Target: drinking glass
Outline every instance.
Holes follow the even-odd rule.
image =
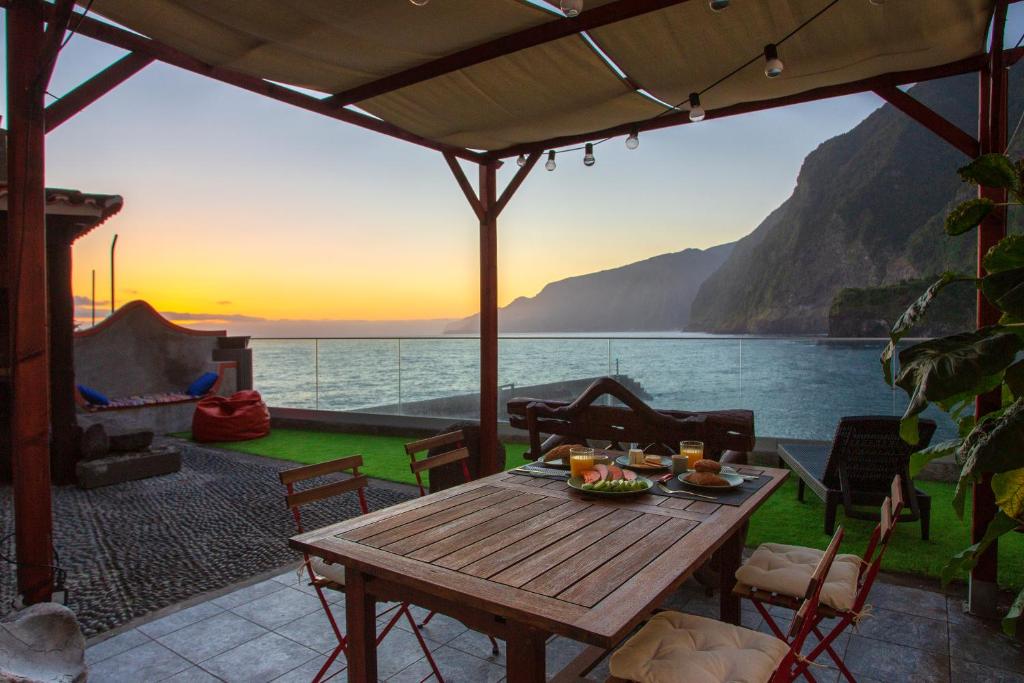
[[[586,447],[570,448],[569,458],[570,464],[570,474],[574,477],[581,477],[583,471],[593,468],[595,461],[594,449]]]
[[[690,469],[694,468],[695,463],[703,458],[703,454],[704,446],[703,442],[697,441],[680,441],[680,454],[686,457]]]

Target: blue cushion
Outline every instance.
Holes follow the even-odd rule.
[[[189,386],[186,391],[187,394],[194,397],[198,397],[204,395],[209,392],[218,379],[218,373],[206,372],[193,382]]]
[[[106,406],[110,404],[110,400],[102,393],[96,390],[83,385],[77,385],[77,388],[82,397],[89,403],[93,405],[97,405]]]

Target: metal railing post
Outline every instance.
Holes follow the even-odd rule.
[[[319,410],[319,338],[314,338],[314,352],[315,374],[315,410]]]
[[[398,375],[398,412],[401,416],[403,412],[402,407],[402,373],[401,338],[397,338],[397,353]]]

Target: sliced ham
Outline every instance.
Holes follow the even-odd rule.
[[[609,475],[609,468],[604,464],[599,463],[594,465],[594,469],[598,472],[600,476],[600,480],[608,479]]]
[[[594,469],[583,470],[582,474],[583,482],[586,483],[595,483],[600,481],[601,477],[600,473]]]
[[[623,469],[613,465],[608,468],[610,479],[614,481],[623,479]]]
[[[637,476],[636,472],[626,469],[622,469],[622,473],[625,480],[630,481],[635,480]]]

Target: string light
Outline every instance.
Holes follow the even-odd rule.
[[[557,165],[555,160],[556,156],[556,152],[554,150],[550,150],[548,154],[548,158],[545,164],[546,171],[554,171]]]
[[[766,62],[764,70],[765,74],[768,78],[776,78],[782,74],[784,67],[783,63],[779,58],[776,44],[767,44],[764,49],[764,54]]]
[[[716,12],[720,12],[728,7],[730,3],[730,0],[709,0],[709,5],[710,9]]]
[[[575,17],[582,11],[583,5],[583,0],[560,0],[560,9],[564,12],[567,17]]]
[[[690,121],[695,122],[702,121],[707,114],[701,104],[699,93],[694,92],[689,95],[689,105],[690,103],[689,117]]]
[[[525,166],[527,162],[527,158],[525,154],[520,154],[517,159],[517,164],[520,168]]]
[[[424,6],[428,4],[429,0],[410,0],[411,4],[412,4],[416,6]]]
[[[878,6],[882,6],[885,4],[885,0],[869,0],[872,5]]]
[[[626,139],[625,144],[626,148],[630,150],[634,150],[638,148],[640,143],[637,130],[635,128],[629,135]]]
[[[587,143],[585,147],[585,154],[583,160],[584,165],[588,167],[592,166],[596,163],[596,159],[593,152],[594,147],[593,143]]]

